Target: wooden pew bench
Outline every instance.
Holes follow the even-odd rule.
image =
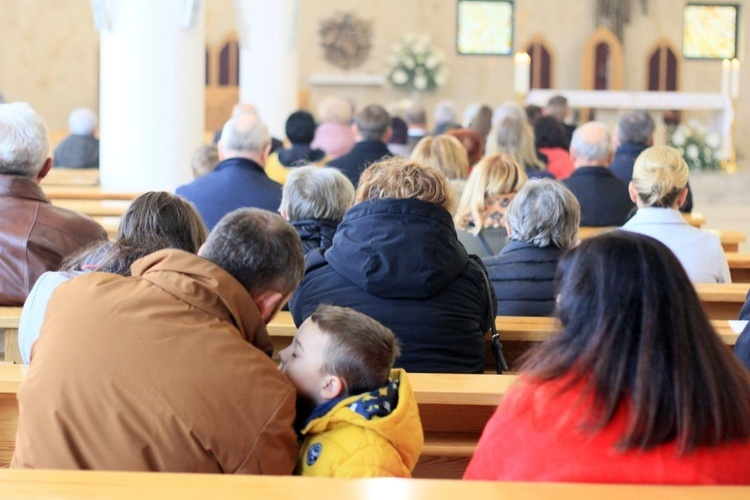
[[[733,283],[750,283],[750,253],[745,253],[727,252],[726,255],[728,262]]]
[[[138,193],[103,192],[100,186],[70,186],[56,185],[46,186],[42,185],[43,190],[50,200],[122,200],[131,201],[140,195]]]
[[[99,169],[57,168],[53,167],[41,182],[42,189],[46,189],[49,186],[65,186],[69,187],[76,186],[99,186]]]
[[[481,375],[419,374],[409,374],[410,381],[417,400],[425,434],[425,446],[419,463],[414,473],[415,477],[458,478],[462,475],[485,425],[509,387],[518,378],[513,375]],[[24,365],[0,365],[0,466],[8,467],[13,452],[18,419],[17,391],[29,367]]]
[[[702,229],[718,236],[725,252],[739,252],[739,245],[746,241],[746,237],[743,233],[736,231]],[[618,227],[584,227],[579,227],[579,238],[582,240],[601,234],[608,231],[619,229]]]
[[[81,199],[51,199],[53,205],[83,213],[92,217],[99,216],[121,217],[129,206],[132,200],[103,200]]]
[[[501,338],[506,356],[509,362],[513,362],[534,344],[551,338],[558,330],[558,326],[554,318],[542,317],[511,317],[501,316],[496,318],[496,326]],[[4,330],[5,356],[5,361],[16,363],[21,362],[18,344],[18,324],[21,311],[21,307],[0,307],[0,330]],[[287,311],[281,311],[267,327],[274,346],[274,355],[276,359],[280,350],[290,345],[296,330],[291,314]],[[726,320],[712,320],[712,324],[722,338],[723,342],[729,346],[733,346],[736,342],[738,335],[732,332]],[[488,338],[488,347],[487,368],[489,372],[494,372],[494,364]],[[731,319],[737,319],[735,314]]]
[[[2,470],[0,474],[3,495],[12,498],[55,498],[78,499],[103,498],[173,498],[186,499],[209,498],[233,499],[260,498],[271,500],[302,498],[309,500],[371,500],[375,498],[422,500],[454,498],[518,500],[554,498],[558,500],[628,499],[735,500],[750,498],[750,487],[732,486],[669,486],[557,483],[537,483],[400,479],[386,478],[362,479],[335,479],[325,478],[203,474],[179,474],[132,472],[22,470]]]

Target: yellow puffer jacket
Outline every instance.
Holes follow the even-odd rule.
[[[378,390],[350,397],[339,402],[325,414],[308,422],[302,432],[304,439],[300,452],[297,472],[307,476],[332,477],[410,477],[421,453],[424,439],[418,408],[407,377],[403,370],[393,370],[388,384]]]

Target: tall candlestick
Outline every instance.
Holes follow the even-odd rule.
[[[735,58],[731,63],[731,77],[730,96],[733,100],[737,100],[739,96],[740,88],[740,73],[741,65],[739,60]]]
[[[520,53],[516,53],[514,57],[514,90],[515,94],[525,96],[528,92],[530,88],[530,57],[527,53],[524,52]]]
[[[723,59],[722,66],[721,93],[725,95],[729,95],[729,88],[731,68],[731,64],[729,59]]]

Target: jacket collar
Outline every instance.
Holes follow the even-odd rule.
[[[632,155],[636,156],[646,149],[648,146],[641,144],[627,142],[620,145],[615,151],[615,155],[619,155],[623,154],[628,155]]]
[[[631,219],[627,222],[627,226],[633,226],[641,224],[668,224],[683,225],[688,226],[687,222],[679,211],[671,208],[649,207],[639,208]]]
[[[575,169],[571,177],[589,176],[606,177],[612,177],[614,176],[607,166],[583,166]]]
[[[355,143],[354,151],[361,152],[367,151],[384,152],[384,154],[390,154],[386,144],[381,141],[360,141]]]
[[[142,278],[161,288],[187,303],[235,326],[246,341],[269,354],[274,350],[260,313],[248,291],[231,275],[215,264],[206,259],[190,253],[174,249],[168,249],[153,253],[136,261],[131,267],[132,276]]]
[[[219,170],[227,168],[245,168],[259,172],[265,175],[265,171],[263,167],[256,162],[247,158],[237,157],[228,158],[219,163],[214,170]]]
[[[0,197],[22,198],[46,203],[50,203],[40,186],[31,179],[26,177],[14,175],[0,175]]]

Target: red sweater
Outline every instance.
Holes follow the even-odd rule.
[[[538,148],[541,153],[547,156],[548,162],[547,167],[547,171],[554,175],[559,180],[563,180],[569,177],[574,171],[574,165],[568,151],[563,148]]]
[[[582,385],[554,397],[562,381],[537,384],[522,379],[508,394],[485,428],[474,455],[464,475],[464,479],[599,483],[682,484],[750,484],[750,442],[739,442],[712,448],[701,448],[690,454],[679,457],[673,442],[645,451],[631,450],[619,453],[614,447],[622,435],[627,421],[627,405],[622,405],[612,421],[602,430],[595,433],[581,431],[579,423],[584,412],[591,405],[577,405]]]

